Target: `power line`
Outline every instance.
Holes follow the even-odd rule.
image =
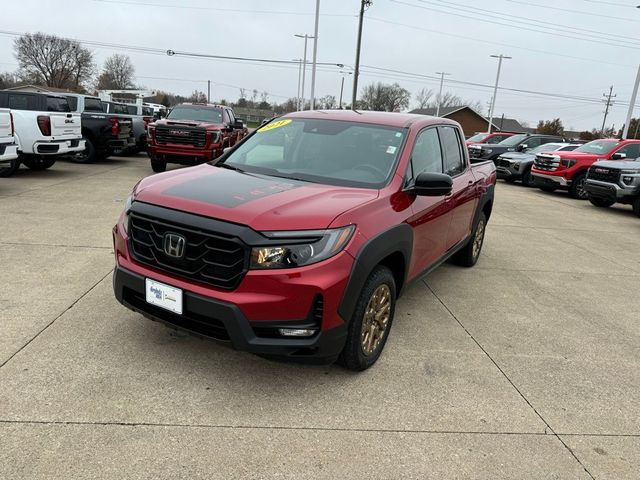
[[[491,41],[475,37],[466,36],[447,32],[430,29],[384,19],[369,16],[368,19],[379,22],[407,28],[451,37],[461,39],[493,45],[513,48],[525,51],[550,55],[584,61],[594,63],[631,68],[634,66],[604,61],[600,59],[574,56],[560,53],[541,50],[504,43]]]
[[[475,22],[482,22],[494,25],[500,25],[521,30],[531,31],[536,33],[540,33],[570,39],[587,41],[592,43],[596,43],[600,45],[607,45],[635,50],[640,48],[640,46],[632,46],[627,44],[606,42],[589,38],[585,38],[562,34],[551,31],[544,31],[523,26],[517,23],[504,23],[493,20],[489,20],[480,16],[474,16],[455,13],[444,10],[439,10],[409,3],[398,0],[389,0],[392,2],[403,5],[435,12],[473,20]],[[552,28],[550,27],[543,27],[537,26],[540,28]],[[501,20],[505,21],[505,19],[499,18]],[[437,5],[442,7],[445,5]]]
[[[208,7],[181,5],[162,4],[147,2],[137,2],[122,0],[92,0],[95,2],[114,4],[119,4],[137,6],[150,6],[164,8],[185,9],[207,11],[219,11],[233,13],[269,14],[278,15],[287,15],[310,16],[316,15],[314,13],[287,11],[259,10],[243,9],[232,9],[220,7]],[[348,17],[355,18],[355,15],[351,14],[321,14],[322,16],[339,17]]]
[[[635,6],[627,4],[625,4],[614,2],[599,0],[582,0],[589,3],[600,4],[615,6],[620,7],[628,7],[635,8]]]
[[[630,18],[626,17],[619,17],[607,15],[599,13],[587,12],[579,10],[571,9],[567,9],[559,7],[552,6],[533,3],[525,1],[517,0],[503,0],[508,2],[518,4],[540,8],[566,12],[576,14],[591,16],[599,18],[607,18],[617,20],[635,22],[639,22],[640,20]]]

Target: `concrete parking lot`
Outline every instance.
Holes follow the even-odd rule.
[[[134,183],[151,172],[145,155],[81,166],[61,161],[45,173],[21,170],[13,178],[0,180],[0,479],[27,479],[364,478],[377,479],[416,478],[530,478],[535,479],[638,478],[640,467],[640,222],[627,206],[603,210],[567,197],[500,183],[482,257],[473,270],[445,265],[421,282],[416,282],[401,299],[387,347],[379,362],[365,373],[353,374],[335,366],[313,367],[273,362],[177,333],[121,307],[113,298],[111,229]]]

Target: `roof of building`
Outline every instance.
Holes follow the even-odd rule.
[[[494,129],[511,132],[521,132],[525,131],[524,127],[516,120],[514,119],[498,117],[494,117],[492,122]],[[488,123],[488,119],[476,111],[471,107],[467,105],[442,107],[439,114],[443,117],[447,117],[461,110],[467,109]],[[410,113],[433,116],[437,114],[437,108],[427,108],[423,109],[413,109]]]
[[[516,119],[499,117],[494,117],[492,122],[494,126],[500,130],[504,131],[515,132],[525,132],[526,130]]]

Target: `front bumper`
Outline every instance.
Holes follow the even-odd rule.
[[[532,170],[532,174],[535,178],[538,185],[544,185],[558,187],[566,187],[570,185],[570,181],[566,180],[564,177],[560,176],[544,174],[538,173]]]
[[[195,165],[213,160],[223,154],[223,149],[221,145],[216,145],[199,149],[177,146],[159,145],[150,143],[147,147],[147,151],[150,158],[156,160],[185,165]]]
[[[17,149],[17,145],[12,144],[10,145],[0,145],[0,163],[8,163],[17,158],[18,156]]]
[[[85,140],[74,139],[72,140],[68,140],[49,142],[35,142],[33,146],[33,153],[41,155],[58,155],[81,152],[85,150]]]
[[[640,187],[631,187],[623,188],[616,184],[587,179],[585,184],[585,188],[590,197],[594,197],[610,201],[624,203],[630,203],[632,199],[640,195]]]
[[[187,291],[183,291],[184,313],[179,315],[147,303],[145,299],[145,277],[117,266],[113,275],[113,286],[115,295],[118,301],[128,308],[139,313],[148,318],[200,337],[228,343],[235,349],[266,356],[299,360],[311,363],[332,363],[338,358],[346,339],[346,324],[322,331],[309,338],[289,338],[277,337],[270,333],[260,337],[256,333],[269,332],[270,328],[275,332],[278,327],[295,328],[299,325],[308,325],[310,320],[271,322],[250,322],[237,305]]]

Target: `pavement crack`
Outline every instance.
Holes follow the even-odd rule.
[[[584,470],[590,478],[595,480],[595,478],[573,451],[553,429],[550,425],[532,404],[529,400],[510,378],[497,362],[483,346],[465,326],[430,286],[424,279],[422,282],[452,317],[472,340],[482,351],[504,377],[526,403],[545,425],[544,435],[549,434],[555,436],[558,440],[572,456]]]
[[[107,273],[96,282],[87,290],[79,297],[68,306],[65,310],[58,315],[40,330],[30,339],[2,363],[0,364],[0,368],[4,367],[11,360],[22,351],[44,332],[56,322],[60,318],[71,309],[80,301],[93,290],[106,278],[114,271],[111,268]]]

